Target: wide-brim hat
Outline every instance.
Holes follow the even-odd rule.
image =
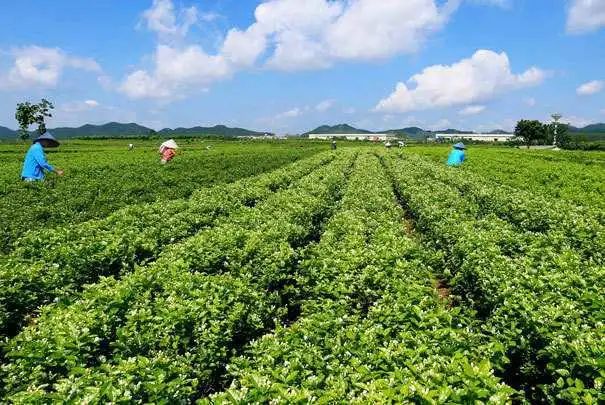
[[[467,148],[466,147],[463,143],[458,143],[454,145],[454,148],[463,150]]]
[[[49,142],[49,147],[57,147],[61,144],[60,143],[51,133],[47,132],[45,132],[45,133],[41,135],[33,141],[35,143],[41,140],[45,140]]]
[[[164,148],[177,149],[179,148],[176,142],[172,139],[168,140],[161,144],[160,148]]]

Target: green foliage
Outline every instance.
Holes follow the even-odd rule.
[[[448,275],[452,290],[463,305],[477,310],[486,333],[492,336],[493,342],[503,345],[506,356],[494,352],[492,357],[505,381],[524,391],[531,402],[581,401],[589,397],[603,401],[602,384],[604,348],[599,337],[603,335],[603,294],[605,270],[605,238],[602,211],[558,202],[528,193],[483,182],[477,178],[408,156],[404,160],[390,163],[398,188],[415,216],[417,225],[427,239],[445,253],[444,273]],[[559,381],[560,372],[568,374],[569,378]]]
[[[137,265],[158,256],[165,246],[193,235],[200,230],[211,225],[221,218],[239,209],[252,206],[264,200],[273,192],[286,187],[318,166],[330,160],[329,156],[323,155],[295,163],[277,171],[230,184],[200,190],[194,193],[188,201],[178,200],[128,207],[117,212],[102,220],[94,220],[70,227],[30,232],[18,241],[16,248],[0,267],[0,332],[4,335],[13,335],[40,305],[62,298],[68,298],[80,289],[86,283],[94,282],[103,276],[115,275],[121,276],[131,271]]]
[[[15,117],[19,125],[21,139],[28,139],[29,135],[28,128],[33,124],[38,124],[38,132],[41,136],[46,130],[45,119],[53,116],[50,112],[50,110],[54,109],[54,105],[46,99],[42,99],[40,103],[36,104],[31,104],[30,102],[18,103],[17,106]]]
[[[338,195],[351,162],[349,154],[303,178],[290,189],[280,191],[254,208],[243,207],[221,224],[203,231],[165,251],[155,263],[139,269],[119,281],[109,278],[88,289],[70,305],[61,305],[48,307],[34,326],[27,328],[9,344],[7,356],[11,361],[4,368],[10,401],[116,401],[156,402],[163,398],[182,402],[215,387],[228,358],[242,346],[271,327],[274,320],[284,316],[283,299],[292,268],[305,245],[319,229],[322,219],[331,212],[329,205]]]
[[[545,127],[540,121],[534,120],[522,120],[517,123],[514,132],[515,136],[523,140],[524,144],[528,147],[533,143],[540,141],[545,141],[547,138],[547,132]]]
[[[317,153],[321,149],[311,145],[305,148],[296,148],[286,145],[260,143],[252,145],[214,141],[212,150],[206,150],[206,144],[199,141],[189,144],[185,143],[179,156],[166,167],[158,167],[157,143],[137,141],[135,151],[128,151],[126,141],[112,143],[108,141],[95,143],[88,141],[74,145],[66,143],[56,152],[46,153],[50,162],[65,170],[65,176],[58,178],[50,175],[42,184],[24,184],[18,180],[25,150],[15,151],[14,147],[2,155],[0,175],[0,253],[6,253],[13,249],[14,242],[28,231],[48,229],[106,217],[119,209],[128,205],[187,198],[202,187],[229,182],[277,168],[283,165]]]
[[[468,165],[455,171],[442,164],[441,148],[388,153],[381,148],[339,148],[255,177],[196,190],[189,198],[124,208],[105,218],[47,231],[33,231],[18,240],[11,255],[0,260],[0,304],[3,325],[13,325],[16,336],[6,338],[2,368],[3,402],[10,403],[533,403],[604,403],[605,355],[605,220],[600,192],[602,155],[470,148]],[[414,151],[428,154],[433,160],[415,155]],[[241,164],[250,164],[243,152]]]

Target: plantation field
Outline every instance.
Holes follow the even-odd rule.
[[[0,144],[0,252],[10,251],[15,240],[29,230],[73,224],[96,218],[103,218],[117,209],[132,204],[188,198],[199,187],[233,181],[243,177],[252,176],[311,155],[319,150],[317,145],[307,144],[302,148],[292,142],[288,145],[182,140],[183,152],[171,165],[163,167],[158,166],[157,141],[68,141],[58,149],[47,151],[47,157],[52,164],[65,170],[66,174],[62,179],[50,174],[43,185],[36,184],[24,186],[19,180],[22,161],[29,144]],[[127,145],[133,142],[136,148],[129,152]]]
[[[10,171],[19,166],[15,150],[1,145],[2,207],[5,255],[0,258],[0,333],[3,337],[0,395],[6,403],[473,403],[601,403],[605,401],[605,209],[603,196],[605,153],[541,152],[471,146],[467,163],[460,169],[446,168],[447,147],[415,147],[388,151],[378,146],[354,144],[329,152],[327,143],[215,143],[209,151],[201,141],[183,144],[183,153],[171,166],[159,168],[152,143],[127,152],[122,142],[76,143],[49,155],[51,162],[67,168],[67,176],[30,189],[10,179]],[[38,198],[50,206],[47,218],[25,208]],[[100,199],[85,197],[98,186]],[[112,198],[112,184],[125,195]],[[137,173],[124,175],[124,167]],[[5,225],[4,217],[17,224]]]

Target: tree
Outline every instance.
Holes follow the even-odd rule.
[[[523,140],[524,144],[529,148],[533,141],[546,140],[547,134],[546,126],[539,121],[535,120],[522,120],[517,123],[514,133],[517,137]]]
[[[46,99],[42,99],[40,103],[36,104],[33,104],[29,102],[22,103],[18,103],[17,106],[15,117],[19,125],[20,138],[24,140],[29,138],[29,134],[28,130],[31,124],[38,124],[38,131],[40,135],[46,132],[46,128],[45,119],[48,117],[52,117],[50,110],[54,109],[54,105]]]
[[[569,134],[569,127],[567,124],[557,123],[556,126],[556,146],[562,148],[569,146],[571,142],[571,137]],[[546,140],[548,144],[553,144],[555,141],[555,126],[554,122],[549,124],[545,125],[546,133]]]

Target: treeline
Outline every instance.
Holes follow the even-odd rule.
[[[555,145],[560,148],[567,149],[592,150],[605,150],[605,141],[601,140],[594,141],[590,139],[589,135],[584,133],[572,133],[568,124],[543,123],[537,120],[520,120],[517,124],[514,132],[516,139],[509,142],[509,144],[530,146],[535,145]]]

